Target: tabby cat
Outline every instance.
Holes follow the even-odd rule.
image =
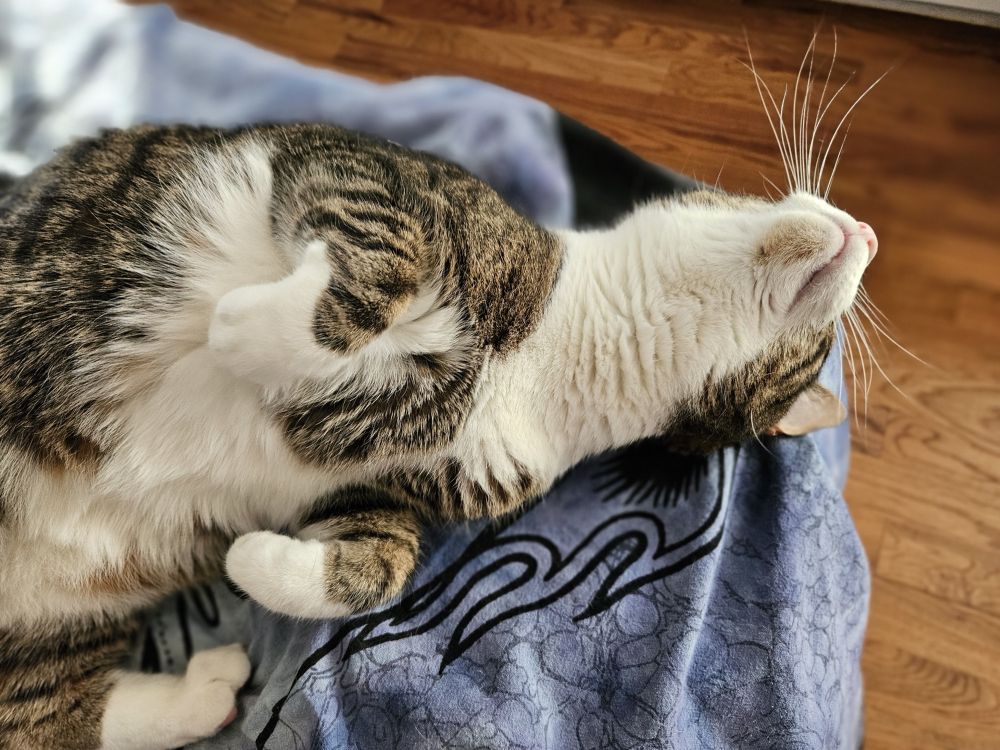
[[[235,695],[251,669],[240,645],[197,653],[182,676],[121,672],[140,611],[193,582],[225,574],[257,602],[276,612],[308,618],[336,618],[381,604],[400,592],[418,559],[421,521],[495,517],[518,508],[587,456],[665,432],[690,450],[708,451],[769,429],[794,434],[841,419],[841,406],[815,380],[834,338],[834,323],[851,305],[876,243],[870,228],[808,193],[796,191],[776,202],[705,190],[643,206],[607,230],[550,232],[517,214],[489,187],[451,163],[332,127],[297,125],[241,128],[139,127],[79,141],[0,193],[0,746],[161,749],[208,737],[235,717]]]

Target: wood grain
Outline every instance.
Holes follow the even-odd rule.
[[[1000,33],[941,21],[812,2],[714,0],[680,3],[598,0],[173,0],[180,15],[308,62],[387,82],[424,74],[462,74],[487,79],[548,101],[648,158],[696,176],[734,190],[763,192],[761,173],[778,182],[782,170],[745,61],[748,37],[758,69],[775,89],[791,83],[813,31],[820,28],[817,68],[826,73],[834,26],[840,43],[832,80],[855,76],[842,95],[848,103],[882,72],[893,69],[857,110],[832,199],[879,231],[880,252],[865,285],[891,321],[895,337],[930,364],[923,365],[890,346],[880,355],[880,363],[905,396],[879,378],[858,413],[848,500],[873,566],[874,588],[866,653],[867,749],[1000,748],[1000,189]]]
[[[1000,565],[996,555],[983,552],[974,546],[965,545],[952,537],[911,528],[902,524],[890,523],[884,530],[876,574],[883,579],[915,588],[942,600],[955,603],[1000,618]]]

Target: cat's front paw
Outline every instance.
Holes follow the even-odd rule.
[[[231,372],[239,377],[264,386],[278,386],[287,385],[303,378],[321,376],[329,369],[334,355],[323,350],[316,341],[313,332],[313,319],[318,299],[325,289],[328,272],[323,245],[315,244],[307,249],[302,263],[294,273],[277,282],[238,287],[219,298],[209,327],[208,346],[218,360]]]
[[[184,676],[127,672],[119,675],[110,690],[101,724],[101,747],[110,750],[143,748],[153,750],[181,747],[212,736],[236,719],[237,713],[236,699],[238,691],[247,681],[251,672],[251,665],[242,644],[232,644],[195,653],[190,659]]]
[[[181,694],[185,703],[184,709],[193,740],[212,736],[236,718],[236,693],[246,682],[250,675],[251,665],[241,644],[233,644],[195,653],[191,658],[184,677]]]
[[[291,326],[286,311],[282,310],[273,285],[256,285],[236,289],[223,296],[218,303],[210,325],[208,342],[210,349],[228,370],[237,376],[265,386],[280,385],[295,377],[294,370],[289,366],[295,359],[288,341]]]
[[[237,538],[227,553],[226,568],[229,578],[254,600],[272,611],[297,617],[325,619],[345,616],[351,611],[344,603],[330,600],[326,585],[327,574],[325,544],[317,540],[301,540],[268,531],[259,531],[246,534]]]

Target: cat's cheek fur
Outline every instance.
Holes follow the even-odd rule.
[[[213,735],[234,718],[236,693],[246,683],[251,671],[251,665],[242,646],[235,644],[196,653],[192,656],[184,676],[120,673],[110,692],[101,725],[101,750],[158,750],[165,747],[179,747]]]
[[[236,540],[227,554],[226,569],[228,577],[250,597],[271,611],[296,617],[321,619],[343,617],[352,611],[344,602],[331,601],[326,586],[326,558],[325,545],[317,539],[301,540],[267,531],[259,531],[243,535]]]

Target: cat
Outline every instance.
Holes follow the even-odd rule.
[[[77,141],[0,195],[0,747],[169,749],[211,735],[235,718],[235,697],[251,668],[239,644],[196,653],[182,677],[121,671],[141,611],[183,586],[224,575],[265,608],[296,617],[334,618],[380,605],[400,592],[419,557],[421,521],[496,517],[519,509],[585,457],[664,432],[684,450],[707,452],[769,431],[795,435],[842,419],[842,405],[815,381],[877,245],[871,228],[804,190],[773,201],[706,189],[641,205],[613,228],[549,232],[516,213],[492,189],[456,165],[329,125],[284,125],[224,129],[142,126]]]

